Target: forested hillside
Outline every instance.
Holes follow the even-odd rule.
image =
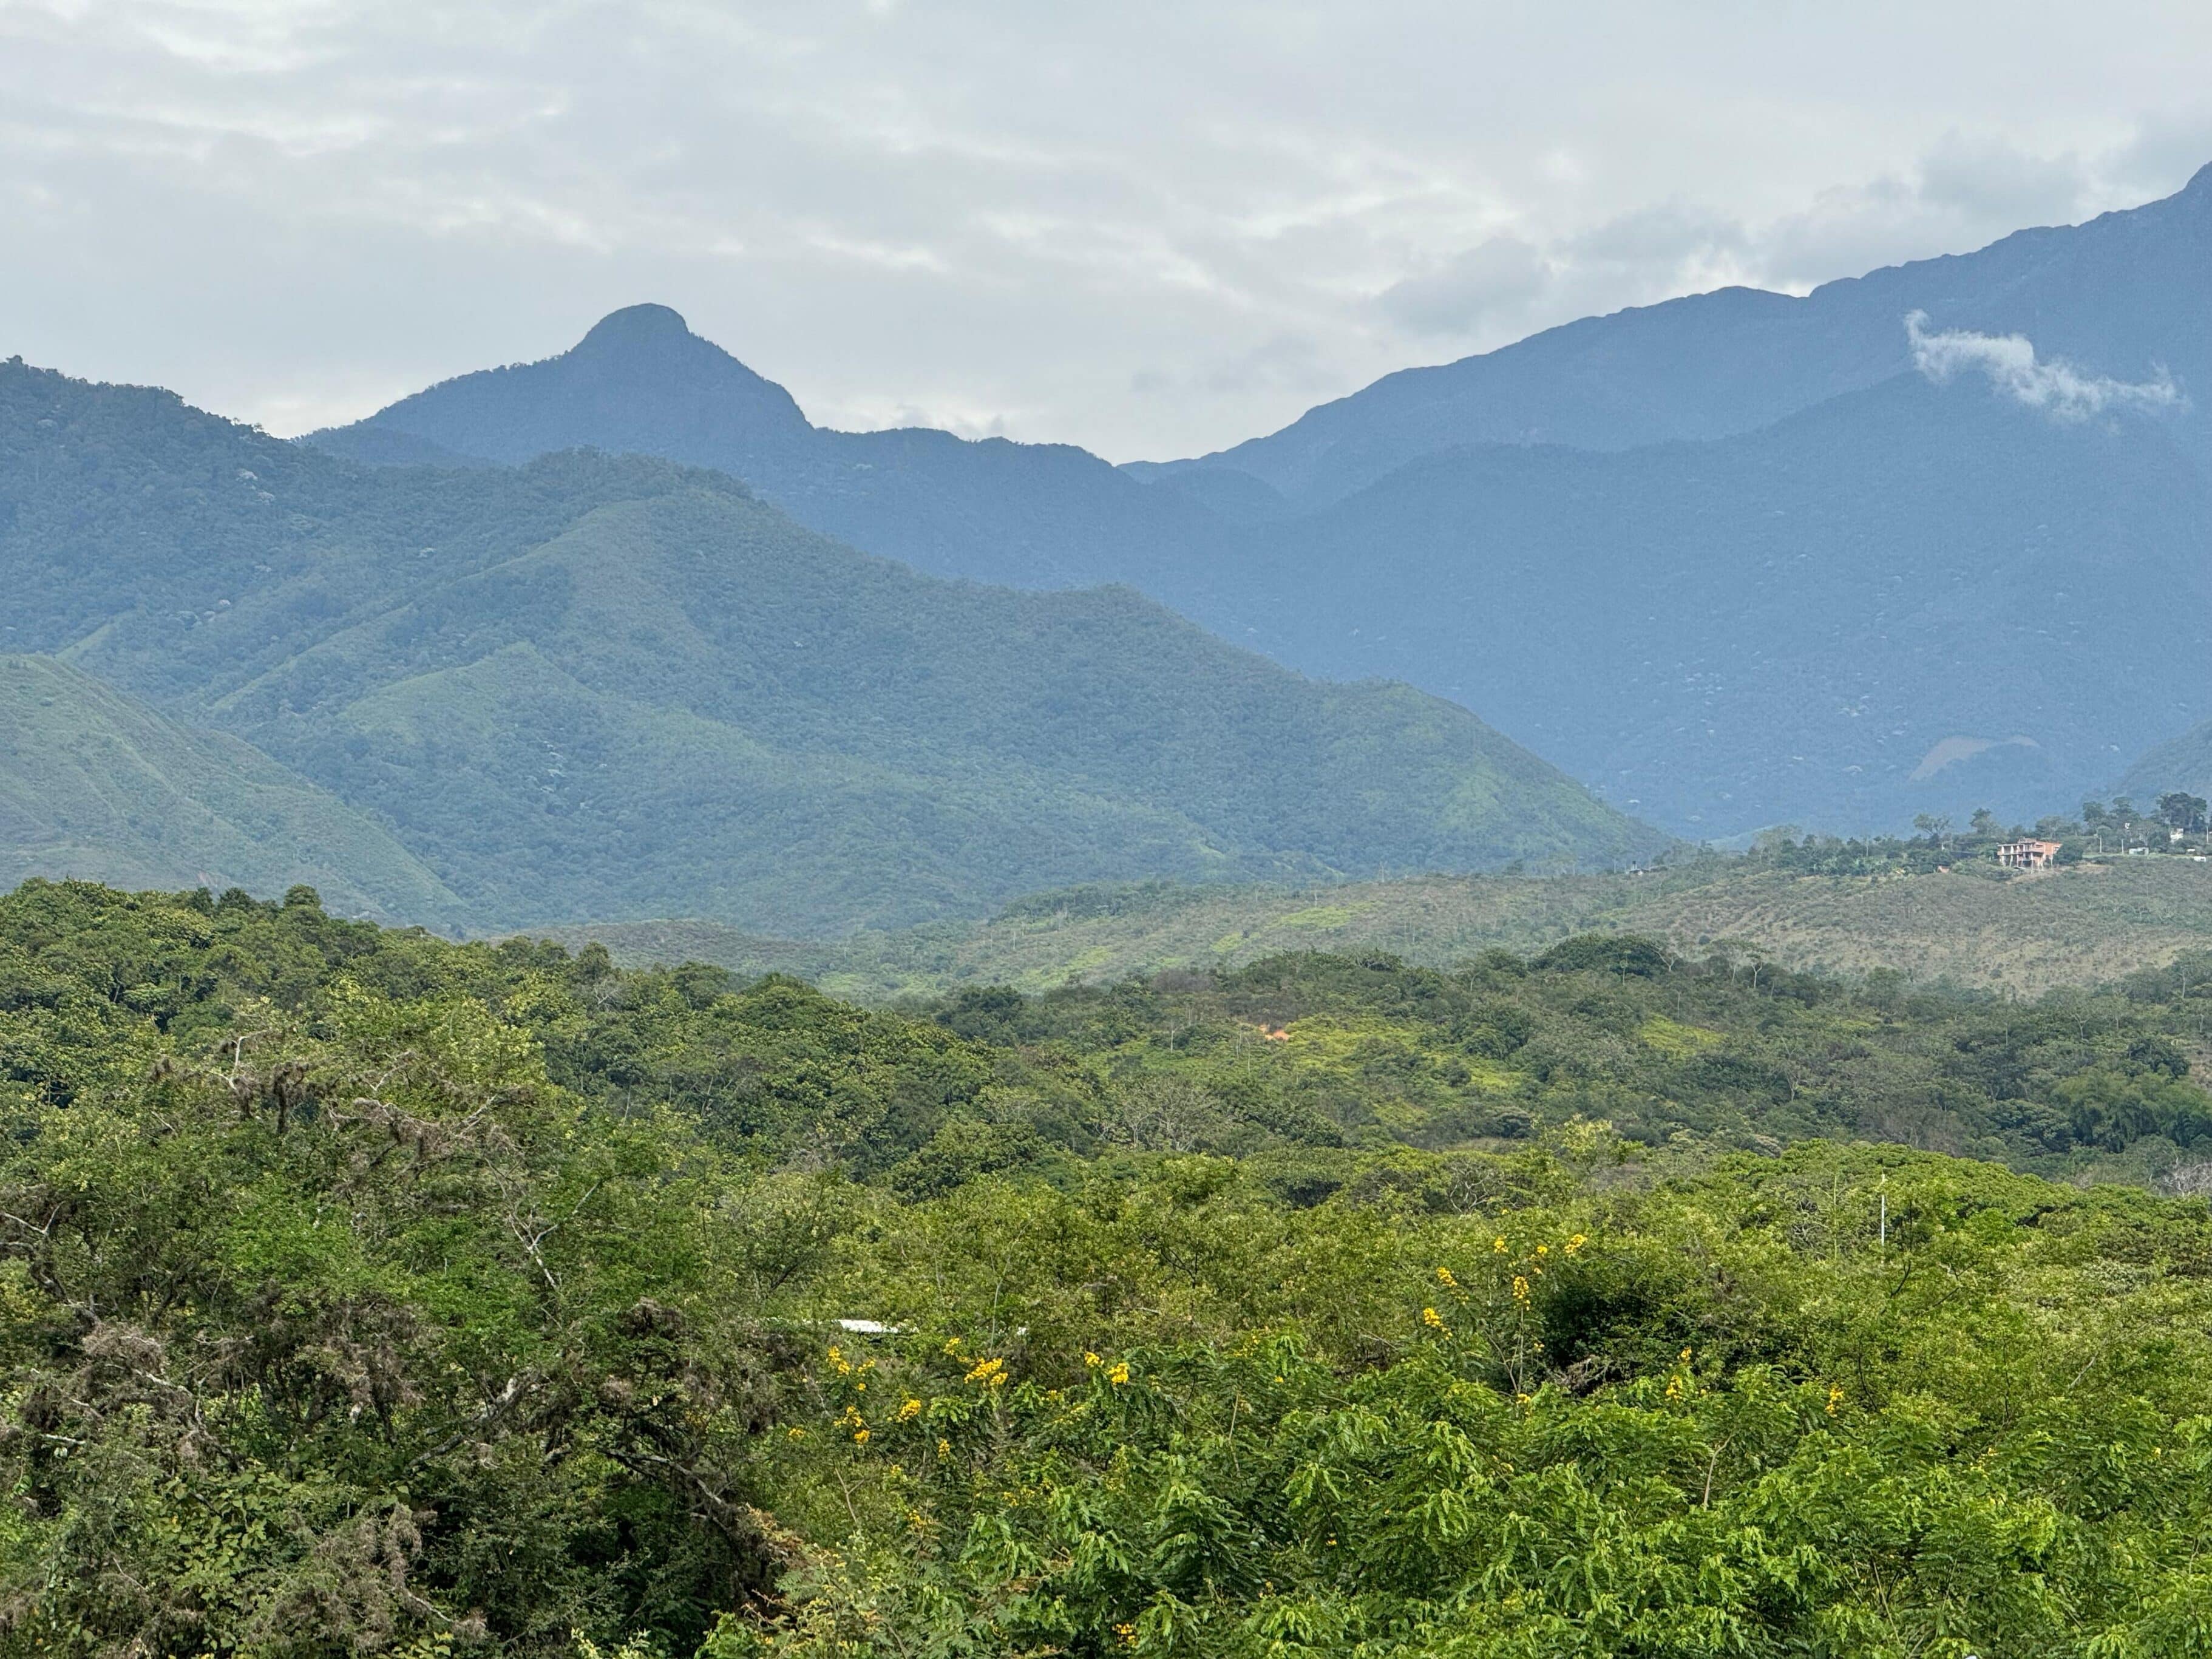
[[[1124,589],[1044,595],[935,581],[808,533],[726,477],[651,460],[568,453],[518,469],[364,468],[216,419],[158,392],[88,385],[18,365],[0,366],[0,562],[15,597],[5,642],[56,653],[183,719],[240,736],[376,821],[483,926],[688,913],[763,928],[815,932],[980,912],[1025,890],[1097,878],[1315,876],[1400,868],[1618,862],[1664,843],[1455,706],[1398,686],[1316,684],[1225,645]]]
[[[1148,489],[1078,452],[920,434],[834,434],[809,426],[789,398],[658,307],[617,312],[562,357],[453,380],[317,442],[366,457],[431,444],[514,461],[580,441],[707,463],[745,477],[803,522],[938,572],[1040,586],[1127,580],[1229,638],[1316,675],[1392,677],[1466,703],[1625,809],[1699,839],[1796,821],[1850,835],[1987,805],[2014,815],[2110,784],[2118,763],[2204,715],[2193,680],[2159,676],[2130,697],[2092,695],[2115,660],[2181,660],[2205,645],[2205,426],[2183,382],[2154,374],[2149,360],[2199,362],[2194,313],[2172,290],[2201,246],[2207,185],[2151,210],[1975,254],[1944,289],[1942,265],[1870,276],[1839,346],[1817,319],[1842,301],[1728,294],[1531,340],[1522,380],[1572,399],[1626,375],[1647,438],[1540,427],[1500,443],[1480,400],[1437,404],[1446,431],[1347,492],[1328,488],[1295,510],[1267,483],[1224,465],[1158,474]],[[1937,321],[1970,331],[2020,324],[2019,292],[2063,289],[2063,327],[2020,343],[1977,337],[1945,359],[1900,297],[1936,283]],[[1782,349],[1797,380],[1762,416],[1767,351]],[[2130,264],[2135,289],[2081,277],[2081,264]],[[1685,365],[1708,344],[1716,384]],[[1632,335],[1618,362],[1589,341]]]
[[[31,875],[86,877],[131,886],[184,881],[276,891],[301,882],[318,886],[348,914],[455,927],[465,914],[462,902],[380,825],[232,736],[183,726],[100,682],[49,658],[0,655],[0,881],[11,885]]]
[[[2034,814],[2038,803],[2108,787],[2124,763],[2212,713],[2194,678],[2159,670],[2124,696],[2101,691],[2118,662],[2172,664],[2203,654],[2212,602],[2204,575],[2212,439],[2197,381],[2212,374],[2200,281],[2212,243],[2212,169],[2167,201],[1826,286],[1804,298],[1735,289],[1576,323],[1484,356],[1391,376],[1273,434],[1200,461],[1121,474],[1060,447],[963,443],[942,432],[833,434],[809,425],[790,398],[655,306],[618,312],[557,358],[447,381],[319,441],[364,455],[424,442],[509,461],[579,442],[665,454],[735,471],[805,523],[938,572],[1044,587],[1126,580],[1223,635],[1308,673],[1399,678],[1464,704],[1626,811],[1697,839],[1795,822],[1842,834],[1900,830],[1917,812]]]
[[[1164,586],[1168,601],[1311,672],[1390,673],[1466,702],[1628,809],[1701,836],[1798,821],[1839,835],[1902,829],[1918,812],[1964,816],[1979,805],[2019,817],[2109,787],[2124,761],[2203,713],[2193,686],[2161,677],[2126,699],[2084,694],[2108,664],[2142,653],[2175,662],[2203,652],[2212,626],[2205,552],[2212,489],[2176,418],[2162,412],[2057,421],[1967,376],[1942,386],[1911,374],[1739,438],[1601,453],[1529,447],[1489,447],[1419,461],[1328,510],[1252,532],[1219,599],[1207,602]]]
[[[0,902],[0,1047],[13,1121],[0,1170],[0,1654],[535,1654],[1376,1653],[2033,1653],[2161,1659],[2212,1642],[2201,1552],[2212,1484],[2212,1220],[2203,1200],[2068,1185],[1862,1136],[1967,1148],[2055,1171],[2167,1164],[2169,1187],[2203,1180],[2202,973],[2022,1007],[1972,1005],[1681,960],[1617,937],[1431,972],[1377,959],[1282,957],[1232,974],[865,1014],[783,979],[748,984],[702,967],[625,975],[595,951],[449,944],[331,919],[305,888],[279,903],[32,884]]]

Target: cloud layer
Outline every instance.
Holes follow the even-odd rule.
[[[1085,443],[1116,458],[1197,453],[1267,429],[1393,368],[1489,348],[1571,318],[1735,281],[1790,289],[2165,194],[2212,155],[2212,14],[2169,0],[2038,9],[1873,0],[1856,8],[1661,8],[1595,0],[1535,9],[1449,0],[1042,7],[1016,0],[0,0],[0,348],[86,374],[169,383],[206,404],[291,431],[348,416],[446,374],[560,350],[606,310],[646,299],[667,302],[836,425],[914,421]]]
[[[1915,310],[1905,320],[1915,368],[1933,382],[1946,383],[1962,372],[1979,372],[2003,395],[2061,422],[2079,422],[2113,410],[2172,410],[2186,406],[2181,391],[2163,371],[2150,381],[2131,382],[2085,374],[2062,359],[2041,360],[2028,337],[2019,334],[1998,336],[1966,331],[1929,331],[1927,313]]]

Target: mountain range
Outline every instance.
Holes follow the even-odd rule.
[[[0,759],[0,801],[52,795],[46,781],[106,755],[133,807],[98,846],[44,818],[0,821],[40,868],[186,884],[216,868],[309,880],[346,828],[357,871],[344,896],[371,914],[482,927],[684,914],[800,934],[978,913],[1037,887],[1135,877],[1318,878],[1391,869],[1605,864],[1650,855],[1667,843],[1449,702],[1394,684],[1322,684],[1224,643],[1127,588],[1022,592],[933,578],[806,531],[729,477],[653,458],[567,451],[521,465],[368,466],[219,419],[157,390],[88,384],[15,362],[0,366],[0,573],[12,597],[0,644],[82,717],[22,721]],[[191,799],[237,823],[256,793],[283,794],[293,831],[258,807],[258,865],[211,826],[195,841],[163,803]],[[94,728],[137,732],[131,772]]]
[[[2212,168],[2173,198],[2074,227],[2026,230],[1974,253],[1911,263],[1794,296],[1734,289],[1582,321],[1461,362],[1395,374],[1273,434],[1192,461],[1120,467],[1061,446],[964,441],[939,431],[836,434],[811,425],[791,398],[653,305],[617,313],[556,359],[457,378],[311,441],[359,459],[513,464],[573,446],[652,453],[733,473],[804,524],[930,571],[1039,588],[1127,581],[1224,635],[1310,673],[1391,676],[1458,701],[1623,805],[1682,833],[1719,836],[1793,819],[1832,830],[1896,827],[1917,811],[2035,813],[2109,783],[2135,755],[2212,714],[2212,696],[2173,668],[2204,646],[2208,424],[2191,388],[2212,385]]]

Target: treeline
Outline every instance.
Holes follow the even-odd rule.
[[[2129,797],[2084,800],[2078,815],[2049,814],[2030,825],[2002,823],[1989,808],[1978,809],[1962,827],[1946,816],[1923,813],[1914,818],[1914,836],[1842,837],[1805,832],[1790,824],[1762,833],[1744,855],[1746,861],[1805,874],[1856,875],[1923,873],[1995,861],[1998,847],[2033,838],[2057,844],[2052,862],[2072,865],[2087,858],[2150,854],[2203,854],[2212,848],[2212,807],[2204,798],[2173,791],[2160,796],[2152,808],[2141,808]]]
[[[2203,1201],[2063,1184],[1881,1138],[2081,1172],[2117,1158],[2186,1186],[2207,1130],[2195,1082],[2206,963],[2028,1008],[1850,987],[1608,938],[1431,973],[1382,958],[1279,957],[1241,972],[872,1012],[707,968],[618,971],[600,951],[449,943],[331,919],[305,888],[276,902],[31,884],[0,907],[0,1654],[2173,1654],[2212,1642],[2212,1221]]]

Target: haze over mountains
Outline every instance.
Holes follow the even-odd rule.
[[[13,672],[58,689],[0,751],[0,800],[39,799],[91,756],[131,751],[119,788],[137,802],[95,844],[20,810],[0,822],[31,867],[184,884],[211,867],[265,881],[313,878],[319,846],[352,838],[353,881],[337,893],[381,915],[499,928],[554,921],[692,914],[801,934],[974,913],[1040,886],[1150,876],[1322,878],[1380,869],[1613,863],[1658,851],[1666,838],[1610,809],[1454,704],[1393,684],[1318,684],[1224,643],[1127,589],[1025,593],[929,578],[805,532],[729,477],[655,459],[568,453],[519,466],[368,468],[193,410],[168,392],[89,384],[14,362],[0,366],[0,571],[13,600],[0,641],[22,656]],[[248,836],[164,828],[162,800],[249,802],[269,799]]]
[[[653,453],[736,473],[803,523],[934,572],[1045,587],[1127,580],[1225,635],[1312,673],[1391,675],[1460,702],[1631,810],[1699,836],[1792,820],[1832,830],[1898,827],[1917,811],[2035,813],[2112,781],[2136,755],[2212,713],[2201,677],[2174,672],[2205,645],[2208,422],[2191,388],[2212,385],[2212,169],[2173,198],[2074,228],[2025,231],[1975,253],[1915,263],[1792,297],[1734,289],[1574,324],[1479,358],[1394,375],[1267,437],[1194,461],[1115,469],[1078,451],[918,432],[836,434],[811,427],[789,398],[654,306],[616,313],[561,358],[449,381],[315,441],[368,460],[444,456],[510,463],[573,444]]]

